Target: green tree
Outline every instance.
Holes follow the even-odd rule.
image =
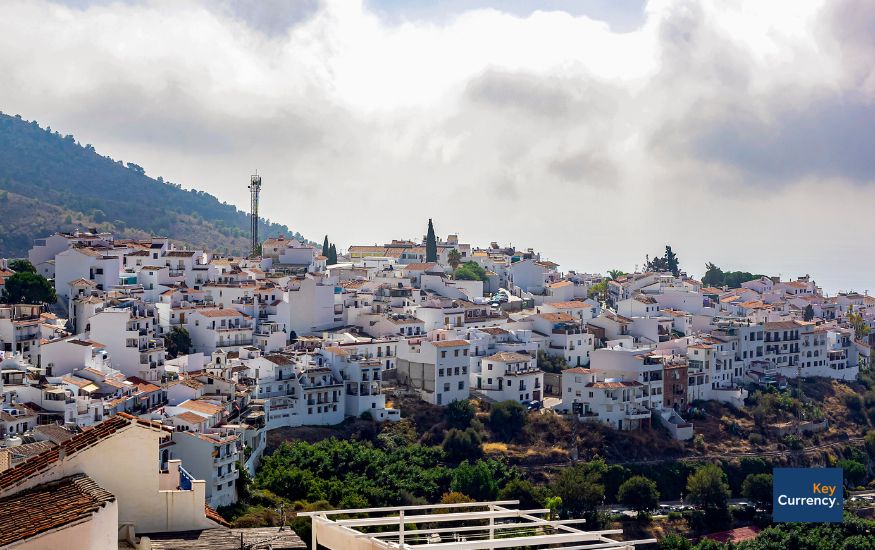
[[[518,478],[512,480],[508,483],[499,491],[498,496],[499,500],[518,500],[520,509],[536,509],[544,507],[546,496],[544,488],[535,485],[524,479]]]
[[[484,454],[481,445],[482,441],[477,431],[471,428],[463,430],[453,428],[446,433],[442,446],[447,458],[451,462],[458,462],[470,460],[477,460]]]
[[[657,507],[659,500],[659,493],[656,483],[648,478],[639,475],[631,477],[621,484],[618,491],[617,496],[618,501],[636,511],[641,518],[642,513],[649,512]]]
[[[493,470],[485,460],[478,460],[472,464],[465,460],[453,471],[453,478],[450,487],[453,491],[457,491],[471,497],[477,501],[490,501],[496,498],[499,486]]]
[[[870,332],[870,328],[861,314],[852,312],[849,312],[847,318],[849,324],[854,331],[855,338],[859,339],[867,336]]]
[[[693,546],[689,540],[680,534],[675,532],[669,533],[659,541],[659,550],[692,550]]]
[[[845,484],[848,488],[855,488],[863,484],[866,478],[866,466],[863,464],[855,460],[846,459],[838,461],[837,466],[843,469]]]
[[[665,248],[665,254],[664,258],[667,269],[676,277],[680,275],[679,261],[676,255],[672,250],[671,246],[667,245]]]
[[[329,247],[329,243],[327,235],[326,235],[323,242],[321,255],[325,256],[327,258],[329,255],[330,248]]]
[[[57,299],[54,289],[45,277],[39,274],[25,271],[26,272],[18,272],[7,278],[0,298],[0,302],[11,304],[23,303],[32,304],[36,304],[55,303]]]
[[[867,432],[864,438],[865,446],[867,452],[870,458],[870,460],[875,461],[875,430],[871,430]]]
[[[248,502],[251,496],[252,482],[252,477],[248,469],[243,466],[239,460],[235,464],[239,474],[235,484],[235,488],[237,493],[238,501],[244,503]]]
[[[616,280],[625,275],[625,272],[619,269],[612,269],[608,271],[609,278],[613,280]]]
[[[493,404],[490,412],[489,419],[489,426],[494,434],[504,441],[509,441],[516,435],[521,433],[526,422],[527,418],[527,411],[519,402],[509,400]]]
[[[428,226],[425,246],[426,252],[426,262],[437,262],[437,242],[432,220],[430,217],[428,224]]]
[[[468,261],[456,268],[453,275],[456,280],[475,280],[486,281],[488,277],[484,268],[477,263],[472,261]]]
[[[549,515],[549,519],[553,520],[558,519],[559,515],[559,510],[562,506],[562,498],[558,496],[550,496],[545,499],[545,507],[550,510]]]
[[[808,304],[804,309],[803,314],[803,320],[806,321],[811,321],[814,319],[815,313],[812,305]]]
[[[759,474],[751,474],[746,477],[742,483],[741,494],[748,499],[759,508],[764,509],[770,509],[772,505],[773,495],[773,475],[768,473],[761,473]]]
[[[451,267],[455,270],[461,264],[462,258],[461,253],[456,249],[451,249],[448,254],[448,262]]]
[[[551,485],[552,493],[561,498],[563,511],[567,516],[594,518],[598,506],[604,499],[604,487],[602,483],[602,475],[606,468],[604,461],[599,459],[586,463],[580,463],[562,469]]]
[[[192,341],[189,333],[185,327],[174,326],[164,337],[165,348],[169,357],[174,358],[180,355],[187,355],[190,351]]]
[[[445,407],[444,412],[444,417],[448,425],[452,428],[456,428],[462,430],[467,429],[470,425],[475,416],[475,408],[469,400],[455,400]]]
[[[713,464],[707,464],[690,475],[687,481],[687,493],[689,502],[703,508],[708,516],[714,518],[727,511],[727,505],[731,492],[726,480],[726,475],[719,467]]]
[[[27,272],[28,273],[35,273],[38,271],[36,269],[30,261],[26,259],[14,259],[9,261],[8,266],[11,270],[17,273]]]
[[[590,286],[587,292],[588,297],[600,300],[606,300],[607,298],[608,285],[607,281],[603,281]]]
[[[327,265],[333,265],[337,264],[337,253],[335,245],[331,244],[329,248],[329,252],[327,256]]]
[[[713,263],[709,262],[705,264],[706,270],[705,274],[702,278],[702,282],[704,286],[713,287],[722,287],[724,283],[724,272],[717,266]]]

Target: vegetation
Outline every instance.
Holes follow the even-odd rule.
[[[730,488],[726,481],[726,474],[717,466],[713,464],[706,464],[688,477],[687,484],[687,498],[690,503],[698,505],[704,510],[706,523],[713,528],[723,528],[728,521],[727,513],[728,509],[728,501],[731,495]]]
[[[472,261],[464,263],[454,270],[454,278],[458,280],[473,280],[486,281],[488,277],[484,268],[477,263]]]
[[[37,273],[29,271],[20,271],[5,279],[4,287],[0,298],[0,302],[11,304],[21,303],[36,304],[54,303],[57,299],[54,288],[45,277]]]
[[[474,407],[469,400],[457,400],[452,402],[444,408],[444,417],[449,427],[463,430],[469,427],[474,419],[476,412]]]
[[[624,271],[617,269],[612,269],[608,271],[609,278],[613,280],[616,280],[623,276],[627,275]]]
[[[834,524],[822,523],[786,523],[773,525],[763,530],[756,539],[735,544],[725,544],[705,539],[694,545],[680,535],[673,534],[662,539],[659,546],[660,550],[771,550],[782,549],[831,550],[841,549],[850,550],[870,550],[875,548],[873,533],[875,529],[875,521],[856,517],[850,514],[846,514],[843,522]]]
[[[803,311],[803,320],[807,322],[807,321],[811,321],[815,318],[815,314],[812,304],[807,304]]]
[[[0,188],[6,198],[4,217],[0,222],[0,256],[25,256],[34,237],[82,227],[95,227],[127,237],[145,237],[150,234],[161,235],[196,246],[229,253],[249,253],[249,215],[203,191],[184,189],[178,184],[146,176],[142,168],[133,163],[126,164],[101,155],[89,144],[82,147],[71,134],[64,136],[31,122],[0,113]],[[266,237],[292,233],[286,226],[262,220],[258,232]]]
[[[565,517],[583,517],[589,520],[595,518],[597,507],[605,498],[605,488],[602,482],[602,476],[607,468],[603,460],[598,459],[587,463],[579,463],[561,470],[554,481],[551,487],[553,493],[562,499],[561,512]]]
[[[764,275],[738,271],[725,272],[714,264],[710,262],[706,264],[706,272],[702,279],[703,286],[707,286],[720,288],[724,286],[731,288],[736,288],[740,287],[742,283],[765,277]]]
[[[848,323],[850,324],[854,331],[855,338],[862,338],[866,336],[870,333],[870,328],[861,314],[852,312],[848,313]]]
[[[569,367],[565,358],[561,356],[547,354],[542,350],[538,350],[537,355],[537,365],[542,371],[552,373],[559,373]]]
[[[651,272],[670,272],[675,276],[679,276],[680,272],[679,261],[676,254],[672,250],[671,245],[666,245],[664,255],[655,257],[651,260],[649,255],[646,257],[644,269]]]
[[[36,273],[36,269],[30,261],[26,259],[14,259],[9,261],[8,266],[12,271],[19,273],[23,272]]]
[[[660,495],[655,482],[641,475],[628,478],[619,488],[617,495],[617,500],[637,512],[639,517],[644,513],[648,512],[656,508],[659,502]]]
[[[337,253],[336,249],[335,244],[332,243],[329,247],[327,258],[327,265],[334,265],[338,263]]]
[[[186,328],[177,326],[172,328],[164,337],[164,343],[167,353],[170,358],[175,358],[180,355],[186,355],[190,352],[192,341],[189,333]]]
[[[463,430],[452,428],[446,435],[443,442],[442,447],[448,461],[453,462],[460,462],[470,460],[475,460],[481,458],[483,454],[481,437],[477,431],[471,428]]]
[[[756,505],[757,508],[767,510],[771,509],[773,498],[773,475],[769,473],[762,473],[758,474],[751,474],[746,477],[742,486],[742,495]]]
[[[489,417],[489,426],[493,433],[503,441],[509,441],[513,438],[521,433],[527,418],[527,411],[520,403],[513,401],[504,401],[493,405]]]
[[[453,270],[457,269],[462,262],[462,258],[461,254],[458,250],[454,248],[448,252],[448,262]]]
[[[603,281],[593,285],[588,289],[587,293],[589,298],[593,298],[598,299],[603,301],[607,299],[608,287],[607,281]]]
[[[426,256],[426,262],[437,262],[437,242],[432,220],[430,217],[428,224],[428,226],[425,246]]]

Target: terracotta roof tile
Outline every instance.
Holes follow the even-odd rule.
[[[115,496],[97,485],[92,479],[84,474],[77,474],[55,481],[43,484],[0,500],[0,523],[3,527],[0,531],[0,547],[29,539],[51,530],[59,528],[88,518],[109,503],[115,501]]]

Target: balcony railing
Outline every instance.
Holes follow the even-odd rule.
[[[179,482],[179,489],[189,491],[187,490],[192,490],[192,482],[194,479],[181,465],[179,468],[179,473],[180,477]]]

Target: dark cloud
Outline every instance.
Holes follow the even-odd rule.
[[[767,121],[751,113],[729,112],[719,123],[699,132],[692,145],[694,153],[708,161],[717,161],[754,176],[768,182],[787,182],[795,179],[813,176],[846,178],[858,182],[875,182],[875,104],[855,94],[847,93],[819,98],[791,108],[775,107]]]
[[[309,18],[319,10],[319,0],[231,0],[223,4],[225,9],[235,17],[245,22],[248,26],[269,36],[278,36],[285,35],[289,28]]]
[[[561,117],[569,115],[575,106],[579,106],[581,99],[573,88],[583,84],[579,82],[563,82],[559,79],[540,77],[531,74],[503,72],[491,70],[484,73],[470,82],[467,87],[466,94],[474,102],[498,108],[512,109],[537,117]]]
[[[618,174],[618,170],[616,166],[610,159],[595,151],[584,150],[570,154],[556,157],[549,162],[547,168],[550,173],[567,182],[599,186],[615,184]]]

